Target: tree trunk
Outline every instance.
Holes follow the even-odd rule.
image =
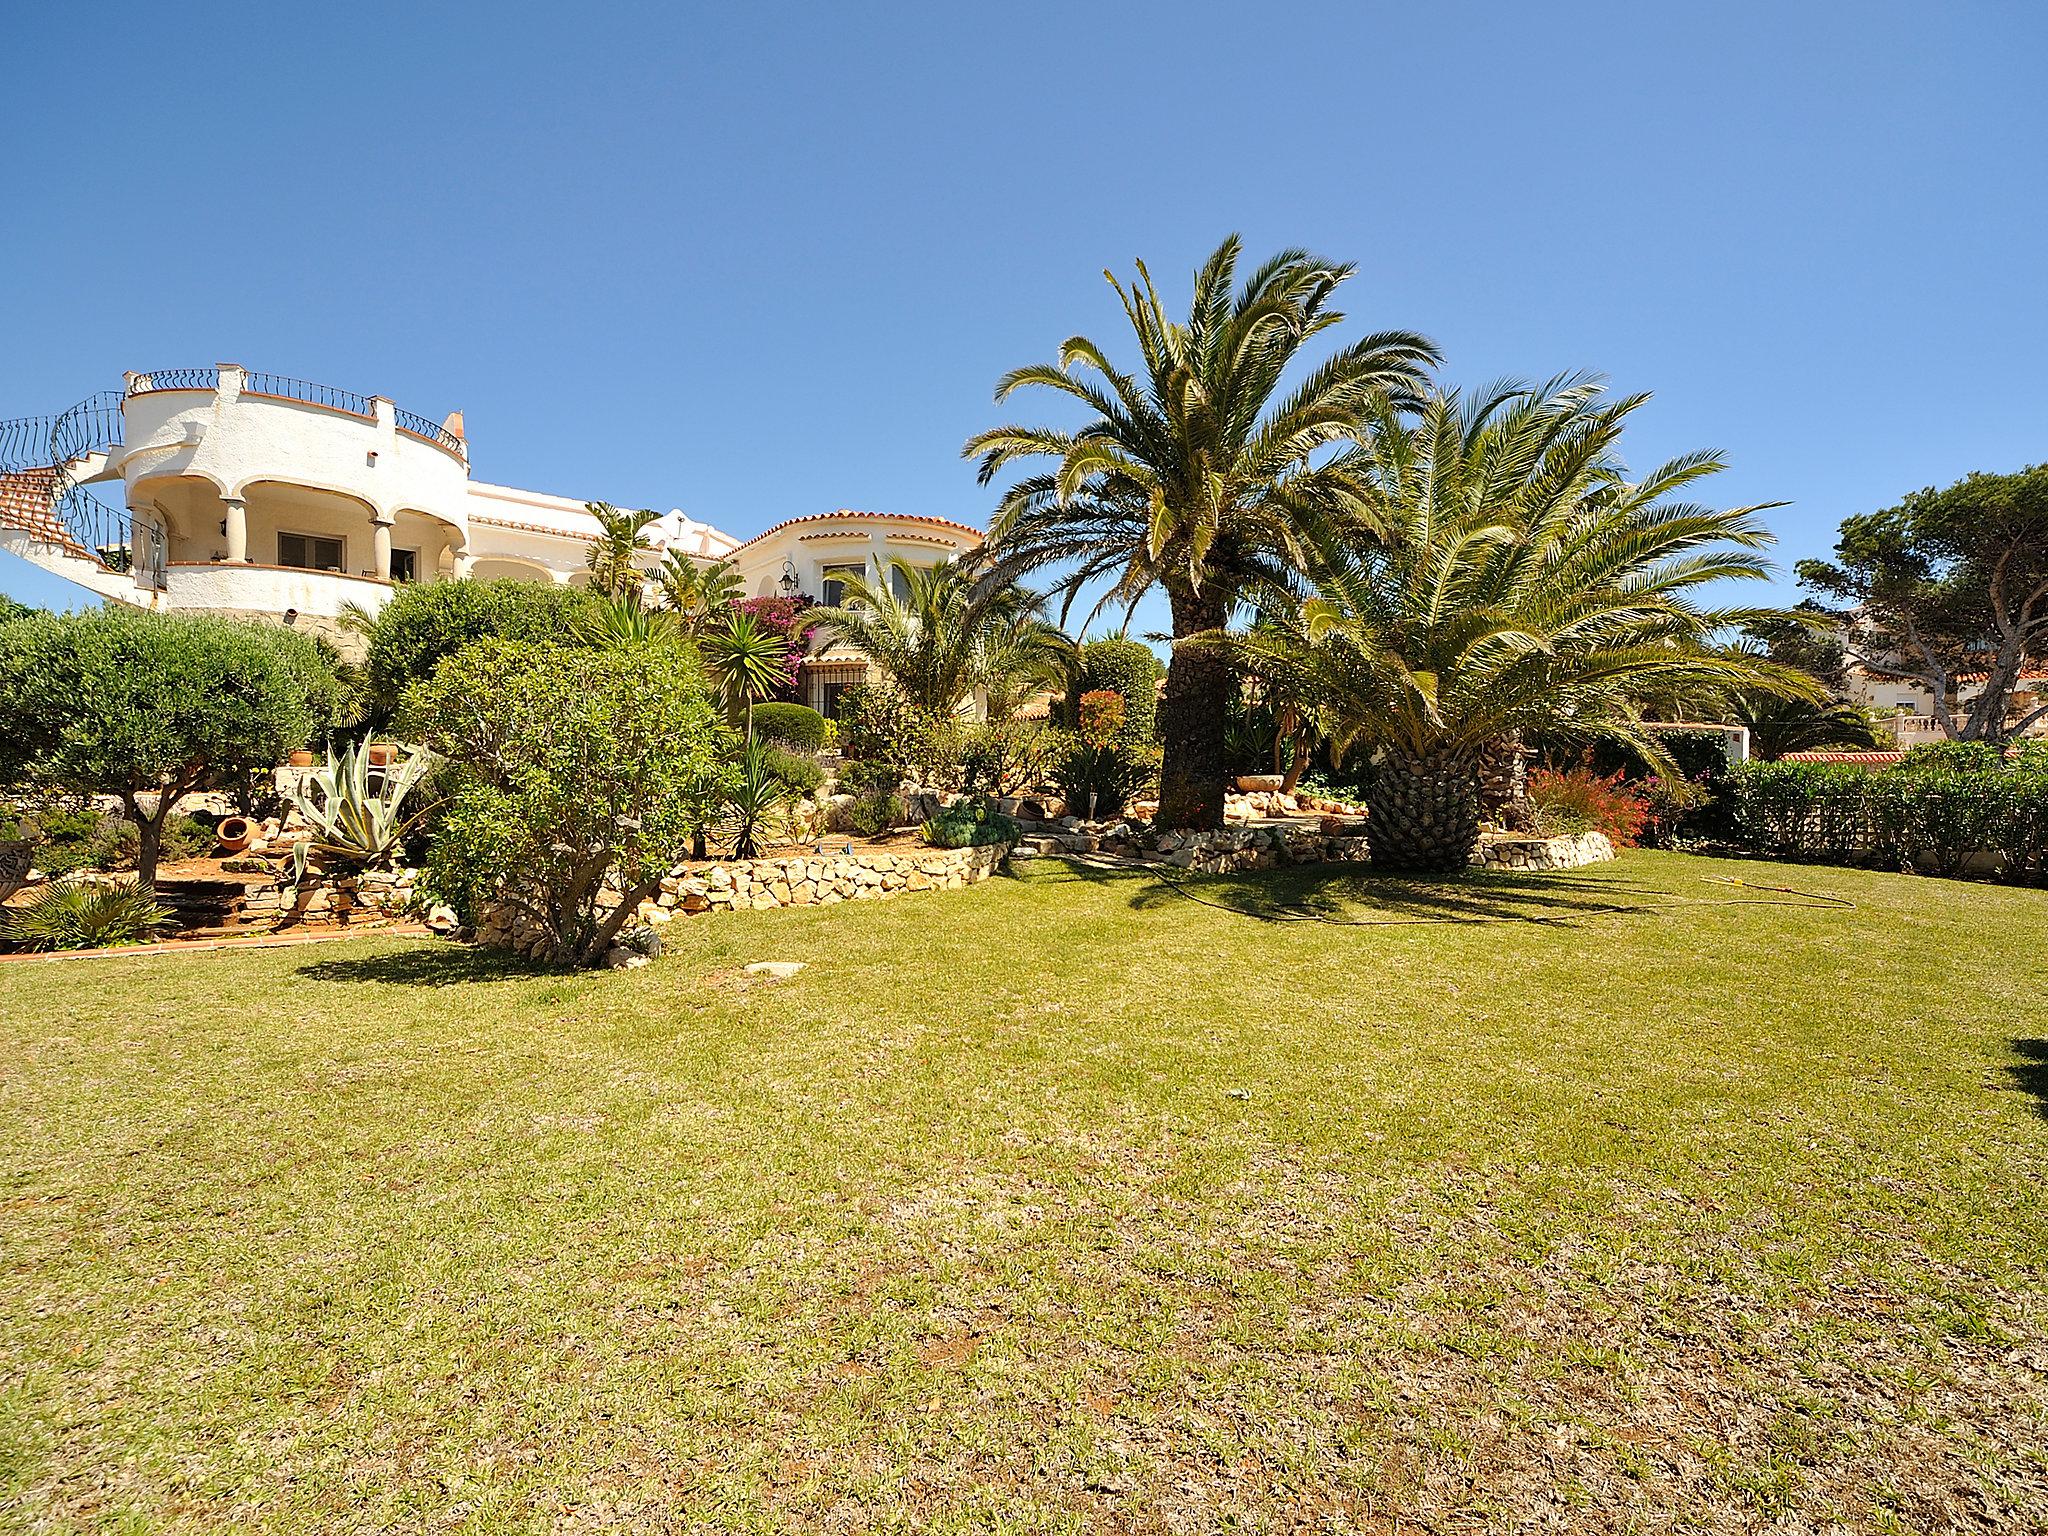
[[[1234,676],[1226,658],[1216,649],[1176,644],[1169,663],[1162,710],[1163,763],[1157,824],[1161,828],[1209,830],[1222,827],[1226,781],[1225,724]],[[1174,641],[1223,628],[1227,611],[1225,595],[1212,585],[1196,591],[1169,589]]]
[[[1527,798],[1526,753],[1521,736],[1517,733],[1490,742],[1480,749],[1475,765],[1479,780],[1479,809],[1482,819],[1513,830],[1526,830],[1533,822],[1532,809]]]
[[[1373,771],[1368,796],[1368,844],[1374,868],[1413,873],[1450,874],[1465,871],[1479,835],[1479,776],[1473,761],[1460,754],[1444,752],[1416,756],[1389,748]]]
[[[1281,789],[1282,794],[1294,794],[1308,762],[1310,753],[1310,731],[1304,726],[1293,732],[1291,757],[1285,769]]]

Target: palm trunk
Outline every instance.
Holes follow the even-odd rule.
[[[1162,709],[1163,768],[1156,825],[1162,828],[1208,830],[1222,827],[1226,774],[1225,726],[1233,674],[1220,650],[1176,645],[1169,663]],[[1169,592],[1175,642],[1224,627],[1227,606],[1224,595],[1211,584],[1196,592],[1177,588]]]
[[[1480,749],[1475,763],[1479,779],[1479,809],[1482,819],[1510,829],[1527,829],[1533,818],[1527,797],[1526,754],[1521,734],[1514,733],[1488,743]]]
[[[1479,835],[1479,776],[1473,762],[1463,754],[1445,751],[1415,755],[1389,748],[1374,769],[1368,795],[1368,836],[1372,865],[1383,870],[1450,875],[1466,869]]]

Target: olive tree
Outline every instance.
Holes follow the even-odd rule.
[[[601,960],[637,907],[684,856],[720,798],[734,743],[693,651],[672,641],[580,649],[485,639],[449,658],[408,694],[400,715],[401,731],[447,758],[444,805],[430,845],[429,870],[434,892],[470,916],[492,903],[506,905],[545,934],[544,958],[584,966]]]
[[[119,606],[67,614],[42,613],[0,624],[0,768],[7,777],[79,792],[114,795],[139,830],[138,875],[146,883],[154,879],[164,826],[184,796],[274,764],[330,726],[343,695],[330,663],[311,639],[262,623],[199,615],[156,615]]]

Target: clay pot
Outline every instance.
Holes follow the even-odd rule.
[[[372,766],[388,766],[394,761],[396,754],[395,745],[379,742],[370,744],[367,749],[369,761]]]
[[[237,815],[223,818],[215,829],[220,849],[230,855],[244,852],[255,838],[256,828],[248,818]]]
[[[1284,775],[1274,774],[1270,775],[1250,775],[1240,776],[1236,782],[1239,791],[1245,793],[1271,792],[1280,790],[1284,782]]]
[[[288,760],[289,766],[296,767],[310,767],[314,765],[316,760],[315,755],[311,750],[301,749],[290,752]]]

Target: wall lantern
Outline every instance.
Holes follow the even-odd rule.
[[[796,595],[800,582],[792,560],[786,557],[778,584],[783,595],[788,598]]]

